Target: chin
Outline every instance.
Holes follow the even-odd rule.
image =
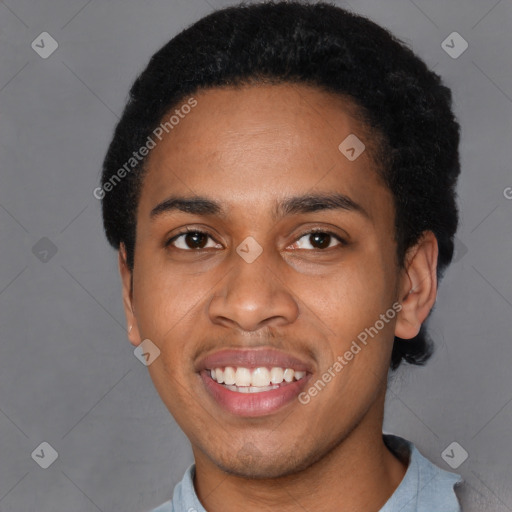
[[[236,477],[250,479],[271,479],[290,476],[304,470],[316,461],[318,457],[313,456],[298,458],[296,453],[293,455],[280,453],[262,454],[257,447],[248,442],[237,454],[235,458],[231,457],[230,459],[217,462],[217,465],[225,472]]]

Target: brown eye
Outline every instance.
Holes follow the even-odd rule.
[[[221,245],[215,243],[209,234],[201,231],[196,231],[188,230],[178,234],[169,240],[166,244],[166,246],[173,246],[179,249],[188,251],[193,250],[200,250],[206,248],[216,247]],[[207,246],[210,239],[213,243],[213,245]]]
[[[195,232],[187,233],[184,237],[184,241],[186,245],[190,248],[194,249],[199,248],[204,248],[207,242],[208,236],[203,233]]]
[[[338,246],[340,247],[346,245],[346,242],[336,234],[324,231],[311,231],[303,234],[291,247],[294,249],[313,249],[322,250]]]
[[[310,236],[310,241],[311,245],[317,247],[315,248],[324,249],[328,247],[329,247],[331,239],[331,235],[330,235],[326,233],[314,233],[308,236]]]

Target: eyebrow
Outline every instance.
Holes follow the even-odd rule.
[[[363,207],[344,194],[307,194],[303,195],[289,197],[275,204],[272,211],[272,217],[274,221],[286,216],[299,214],[310,213],[325,210],[343,210],[357,213],[369,219],[370,215]],[[183,196],[171,196],[160,203],[153,208],[150,213],[150,218],[154,219],[165,213],[170,213],[176,211],[202,216],[217,216],[223,218],[227,218],[227,213],[220,203],[207,197],[201,196],[181,197]]]

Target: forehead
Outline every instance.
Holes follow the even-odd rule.
[[[227,204],[262,208],[266,202],[275,204],[276,197],[319,190],[340,192],[350,197],[356,196],[372,210],[376,205],[374,196],[378,192],[389,201],[389,192],[382,182],[368,150],[364,150],[356,159],[352,161],[338,148],[343,141],[354,136],[370,148],[373,142],[361,124],[354,116],[354,106],[338,96],[305,85],[282,84],[216,88],[199,91],[193,95],[198,104],[188,113],[181,115],[179,120],[157,144],[148,157],[140,205],[140,211],[148,211],[168,195],[213,195]],[[181,107],[177,104],[170,114]]]

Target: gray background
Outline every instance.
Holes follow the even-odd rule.
[[[214,8],[232,3],[209,0],[89,0],[6,0],[0,3],[0,245],[0,315],[1,337],[0,378],[0,511],[142,511],[166,501],[192,459],[188,442],[158,398],[145,368],[135,357],[126,336],[116,258],[103,237],[99,202],[92,196],[103,157],[133,80],[152,54],[177,32]],[[351,0],[349,7],[385,26],[410,45],[453,89],[456,113],[462,125],[462,174],[459,187],[461,214],[456,259],[441,285],[437,305],[430,323],[438,352],[425,368],[403,368],[391,381],[384,429],[413,440],[424,454],[443,468],[450,469],[440,454],[455,440],[470,454],[458,470],[468,483],[466,511],[512,511],[511,469],[512,361],[512,275],[510,271],[512,202],[512,158],[511,1]],[[56,448],[59,458],[47,469],[40,468],[30,455],[43,440]],[[470,46],[457,60],[449,56],[440,45],[452,31],[459,32]],[[44,31],[50,32],[60,46],[47,60],[40,57],[30,45]]]

